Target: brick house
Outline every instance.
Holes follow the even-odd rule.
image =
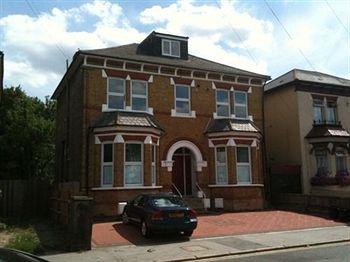
[[[57,102],[57,123],[56,142],[57,182],[62,183],[74,181],[79,183],[79,193],[94,197],[94,215],[115,215],[118,203],[126,201],[143,192],[170,191],[192,198],[205,197],[211,200],[211,204],[229,210],[246,210],[261,209],[263,205],[263,174],[262,141],[263,119],[262,108],[264,83],[270,77],[231,67],[188,54],[188,37],[178,36],[153,32],[139,44],[132,44],[109,48],[90,50],[81,50],[76,53],[70,66],[53,95]]]
[[[350,80],[318,72],[295,69],[271,81],[265,85],[265,131],[267,162],[268,167],[281,166],[300,166],[301,193],[316,196],[350,196],[350,188],[343,185],[336,176],[350,168],[349,144],[350,140],[350,107]],[[270,179],[279,179],[271,177]]]

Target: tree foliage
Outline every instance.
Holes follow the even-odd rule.
[[[0,106],[0,179],[48,179],[52,180],[54,175],[54,143],[55,113],[56,107],[55,102],[47,98],[44,102],[37,98],[28,96],[20,87],[11,87],[4,90],[2,100]]]

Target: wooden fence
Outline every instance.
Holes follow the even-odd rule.
[[[0,216],[6,218],[11,217],[19,219],[31,217],[45,217],[49,215],[50,196],[51,187],[49,181],[25,180],[0,180]]]

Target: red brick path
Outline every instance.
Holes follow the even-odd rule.
[[[335,221],[329,218],[315,215],[306,214],[284,211],[261,211],[259,212],[226,213],[215,215],[200,216],[198,226],[193,235],[194,238],[241,234],[257,233],[262,232],[281,231],[299,229],[345,225],[345,223]],[[97,223],[93,225],[92,242],[94,247],[102,246],[128,244],[144,244],[150,241],[142,238],[136,226],[126,226],[119,222],[109,222],[107,223]]]

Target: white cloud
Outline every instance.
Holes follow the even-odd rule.
[[[273,27],[271,22],[255,18],[245,11],[240,11],[236,6],[236,2],[222,1],[215,6],[215,2],[209,2],[199,3],[192,1],[181,0],[166,7],[154,6],[143,11],[140,16],[140,21],[146,24],[151,24],[156,26],[158,31],[190,36],[189,51],[193,54],[244,69],[263,73],[267,73],[267,63],[254,57],[254,53],[268,50],[273,39]]]
[[[26,15],[10,15],[0,19],[0,27],[3,35],[2,46],[5,52],[5,82],[8,86],[13,85],[21,85],[29,94],[33,95],[52,94],[65,70],[65,56],[70,59],[74,53],[78,49],[92,49],[125,44],[132,42],[138,42],[144,38],[145,34],[129,26],[120,6],[106,1],[96,1],[74,8],[63,10],[54,7],[50,12],[42,13],[37,17]],[[92,31],[85,30],[75,31],[70,29],[70,25],[74,23],[84,23],[89,24],[89,19],[93,18],[95,22],[92,26]],[[44,89],[47,91],[44,92],[38,89]]]
[[[58,49],[57,45],[70,58],[77,49],[94,49],[142,41],[149,32],[144,32],[146,27],[162,32],[189,36],[189,49],[192,54],[240,68],[261,73],[266,73],[275,77],[295,67],[309,69],[308,65],[297,49],[301,49],[315,67],[319,70],[345,77],[350,77],[347,60],[350,55],[350,46],[343,27],[339,23],[333,12],[323,3],[313,2],[297,2],[273,3],[275,11],[293,38],[292,42],[263,3],[257,2],[225,1],[217,2],[179,0],[172,3],[164,3],[146,8],[139,13],[139,24],[133,24],[127,19],[128,9],[112,1],[99,1],[95,0],[70,9],[54,8],[37,16],[13,14],[0,18],[1,47],[5,52],[5,82],[8,86],[21,84],[31,95],[45,96],[52,93],[65,70],[65,59]],[[350,3],[340,2],[330,2],[339,18],[346,24],[350,10]]]

